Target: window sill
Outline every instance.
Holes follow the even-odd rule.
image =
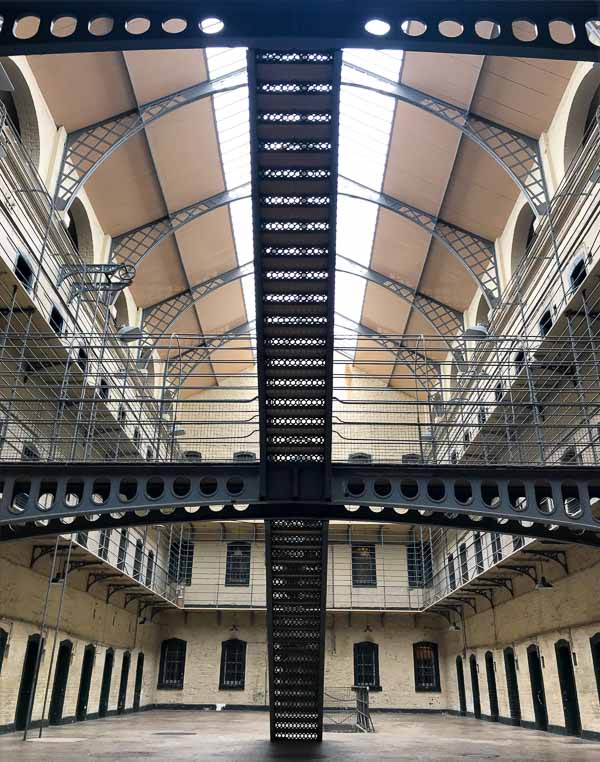
[[[351,689],[355,691],[361,688],[367,688],[370,693],[373,692],[380,692],[383,690],[382,686],[364,686],[358,685],[360,686],[353,686]]]
[[[243,691],[245,690],[245,686],[219,686],[219,690],[222,691]]]
[[[441,687],[429,688],[427,688],[415,687],[415,692],[422,693],[441,693]]]
[[[183,690],[183,685],[176,685],[178,686],[170,685],[163,685],[159,684],[158,686],[157,684],[157,690]]]

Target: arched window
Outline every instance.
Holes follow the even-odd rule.
[[[587,270],[584,259],[580,257],[574,262],[569,275],[570,284],[572,291],[576,291],[583,283],[587,276]]]
[[[187,645],[186,641],[176,638],[172,638],[162,642],[157,689],[183,689],[184,684],[185,666]]]
[[[143,543],[141,539],[137,539],[136,543],[133,567],[133,576],[137,581],[141,580],[142,567],[143,553]]]
[[[251,546],[249,542],[237,541],[228,543],[227,548],[226,569],[225,586],[249,586],[250,579]]]
[[[226,641],[222,642],[219,690],[244,690],[245,680],[246,642],[238,639],[231,639]]]
[[[99,557],[105,560],[108,558],[110,543],[111,528],[104,528],[100,531],[99,542],[99,548],[98,553]]]
[[[511,276],[516,272],[530,247],[535,237],[535,216],[529,205],[524,205],[519,214],[515,225],[512,244],[511,259]]]
[[[38,121],[34,101],[28,84],[19,67],[14,62],[7,58],[2,58],[1,63],[7,74],[14,88],[13,92],[4,92],[0,94],[0,99],[7,110],[7,114],[16,132],[36,169],[39,169],[40,151],[40,141]]]
[[[414,671],[415,687],[415,691],[437,692],[441,691],[439,668],[438,647],[436,643],[430,642],[419,642],[413,644]]]
[[[154,575],[155,557],[153,549],[148,551],[146,570],[145,583],[146,587],[151,587],[153,580]]]
[[[544,312],[541,317],[539,323],[539,330],[541,336],[546,336],[549,332],[553,324],[553,319],[552,312],[551,308],[547,308]]]
[[[351,549],[352,569],[352,587],[377,587],[376,558],[376,549],[374,544],[362,544],[353,544]]]
[[[371,642],[363,642],[354,644],[354,686],[366,686],[372,689],[376,689],[380,688],[379,662],[378,655],[378,645]]]
[[[600,98],[600,72],[597,68],[593,68],[582,79],[572,102],[566,126],[564,152],[564,168],[567,169],[579,151],[593,123]]]
[[[129,539],[128,534],[128,529],[120,529],[120,535],[118,551],[117,562],[117,568],[121,571],[126,571],[127,556],[128,544]]]
[[[0,628],[0,673],[1,673],[7,646],[8,636],[8,632],[2,628]]]

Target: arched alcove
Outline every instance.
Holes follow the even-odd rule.
[[[532,243],[535,236],[535,219],[534,214],[529,205],[525,203],[518,215],[514,230],[511,251],[511,277],[513,276],[527,252]]]
[[[479,301],[476,312],[476,317],[475,321],[477,325],[482,325],[489,326],[489,314],[490,308],[488,303],[484,295],[482,294]]]
[[[4,68],[14,88],[12,93],[4,91],[0,93],[0,100],[6,108],[8,116],[19,136],[22,143],[29,154],[35,167],[39,168],[40,152],[40,138],[38,121],[34,101],[28,84],[20,69],[15,62],[7,58],[0,58],[0,63]]]
[[[115,322],[117,329],[129,324],[129,314],[127,300],[125,295],[122,291],[115,300],[114,307]]]
[[[585,135],[593,120],[596,109],[600,103],[600,69],[593,67],[582,80],[572,101],[567,121],[564,146],[564,164],[565,170],[573,160],[580,148]]]
[[[93,264],[94,260],[93,233],[87,212],[82,202],[76,198],[65,216],[65,225],[70,237],[82,260],[87,264]]]

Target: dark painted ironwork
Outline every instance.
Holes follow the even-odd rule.
[[[218,4],[185,0],[108,0],[73,4],[63,0],[4,0],[0,47],[1,55],[18,55],[128,49],[189,48],[216,46],[278,47],[300,51],[321,48],[366,47],[489,55],[588,60],[597,60],[598,50],[590,20],[597,20],[600,14],[594,0],[480,0],[463,0],[449,9],[447,0],[381,0],[370,6],[357,0],[329,3],[307,0],[301,3],[264,0],[260,3],[237,0],[222,0]],[[536,34],[533,40],[518,39],[512,23],[524,18],[534,23]],[[38,20],[28,26],[14,27],[19,18],[36,14]],[[368,22],[375,19],[384,23],[369,34]],[[557,27],[555,20],[561,20],[565,26]]]
[[[269,681],[271,741],[321,741],[323,726],[323,689],[327,562],[327,521],[299,519],[280,519],[266,522],[267,610],[269,657]]]
[[[63,265],[60,271],[58,282],[58,286],[65,282],[70,285],[70,299],[74,299],[81,294],[89,293],[94,294],[102,293],[110,294],[113,299],[118,293],[131,285],[135,275],[135,270],[131,265],[114,263],[112,264],[97,264]]]

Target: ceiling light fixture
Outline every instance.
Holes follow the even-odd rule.
[[[479,340],[487,338],[489,335],[489,330],[487,326],[483,324],[477,324],[467,329],[462,335],[462,338],[466,340]]]
[[[119,328],[117,334],[118,338],[124,343],[128,343],[141,340],[143,336],[143,330],[138,326],[124,325]]]
[[[391,28],[390,24],[384,20],[378,19],[371,19],[365,23],[364,28],[369,34],[376,36],[383,36],[388,34]]]

